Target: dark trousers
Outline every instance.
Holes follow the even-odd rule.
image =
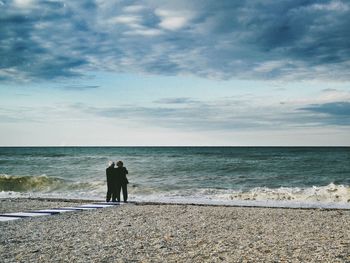
[[[119,203],[120,199],[120,193],[122,189],[123,192],[123,198],[124,202],[126,202],[128,198],[127,185],[126,183],[121,183],[123,184],[117,184],[116,195],[116,197]]]
[[[112,197],[112,202],[116,202],[117,194],[117,190],[115,185],[111,183],[112,184],[107,184],[107,191],[106,200],[108,203],[111,199]],[[120,193],[120,190],[119,191]]]

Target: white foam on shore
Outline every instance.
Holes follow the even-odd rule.
[[[130,189],[129,201],[150,202],[173,203],[183,203],[208,204],[221,205],[244,206],[282,207],[301,208],[319,208],[342,209],[350,209],[350,186],[331,184],[324,186],[316,186],[304,188],[290,187],[271,188],[263,187],[254,188],[249,190],[205,189],[192,189],[165,191],[150,192],[144,193],[140,191],[135,191],[131,186]],[[106,193],[102,190],[99,192],[80,192],[74,191],[70,192],[38,193],[0,192],[0,198],[14,198],[18,197],[41,198],[65,198],[70,199],[103,200]]]
[[[326,186],[303,188],[292,188],[284,187],[273,189],[264,187],[254,188],[247,191],[240,191],[217,189],[198,189],[194,191],[187,190],[141,196],[135,196],[135,200],[142,201],[167,202],[172,203],[185,203],[208,204],[228,205],[239,206],[253,206],[276,207],[305,208],[318,208],[341,209],[350,209],[350,187],[342,185],[336,185],[332,183]]]
[[[288,201],[317,202],[321,202],[350,203],[350,187],[342,185],[336,185],[333,183],[328,184],[330,185],[316,187],[316,186],[311,187],[307,188],[293,188],[283,187],[275,189],[265,188],[255,188],[248,192],[243,193],[239,193],[237,197],[233,195],[230,197],[233,199],[237,198],[247,200],[265,200]]]

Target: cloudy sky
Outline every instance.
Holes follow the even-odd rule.
[[[88,1],[0,0],[0,146],[18,145],[255,145],[350,145],[350,2],[345,0],[239,0],[180,0],[172,1],[94,0]]]

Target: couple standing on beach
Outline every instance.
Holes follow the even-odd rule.
[[[117,164],[117,168],[115,168],[115,164],[113,161],[110,165],[106,170],[107,182],[107,191],[106,202],[109,202],[112,197],[112,202],[120,202],[120,194],[122,188],[123,194],[124,202],[127,202],[128,195],[127,190],[128,178],[127,180],[126,174],[128,174],[128,170],[124,167],[123,166],[123,162],[118,160]]]

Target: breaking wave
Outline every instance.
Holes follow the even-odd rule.
[[[336,208],[341,208],[350,209],[350,186],[338,185],[331,183],[325,186],[316,186],[303,188],[293,187],[285,187],[275,188],[259,187],[248,190],[218,189],[201,189],[164,192],[155,193],[143,195],[136,195],[135,198],[140,201],[153,201],[187,203],[216,204],[252,206],[265,206],[288,207],[313,207]]]
[[[130,183],[129,187],[130,199],[136,201],[170,202],[212,204],[260,206],[301,207],[318,207],[341,208],[350,209],[350,186],[331,183],[325,186],[299,187],[283,187],[277,188],[257,187],[246,190],[204,188],[186,189],[165,189],[161,187],[152,187],[141,184]],[[68,198],[95,198],[99,199],[104,198],[106,189],[106,183],[104,180],[84,182],[67,180],[61,178],[44,175],[36,176],[17,176],[4,174],[0,174],[0,197],[9,197],[17,195],[23,195],[52,196]]]
[[[343,202],[350,203],[350,187],[343,185],[337,185],[333,183],[328,184],[330,185],[322,186],[315,186],[306,188],[290,187],[283,187],[274,189],[266,188],[254,188],[248,191],[234,193],[228,196],[232,200],[263,200],[286,201],[301,201],[324,202]]]
[[[34,191],[47,191],[52,189],[56,189],[63,186],[65,181],[62,179],[51,177],[45,175],[37,176],[17,176],[2,174],[0,177],[0,191],[13,191],[17,192]]]
[[[84,191],[92,190],[96,188],[96,184],[87,182],[73,182],[59,178],[55,177],[50,177],[46,175],[34,176],[17,176],[4,174],[0,174],[0,191],[9,192],[54,192],[69,191],[73,191],[77,190]]]

